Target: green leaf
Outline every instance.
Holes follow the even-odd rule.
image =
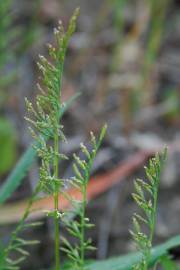
[[[133,253],[131,254],[122,256],[108,259],[102,261],[98,261],[89,263],[87,269],[96,270],[132,270],[132,266],[138,263],[140,263],[141,259],[142,258],[140,253]],[[150,266],[152,266],[163,256],[167,254],[169,250],[175,247],[180,246],[180,235],[177,235],[164,243],[153,248],[151,253]]]
[[[162,256],[160,260],[159,261],[159,262],[162,266],[164,270],[177,270],[179,269],[175,262],[169,257],[171,256],[166,255],[164,256]]]
[[[7,200],[10,196],[16,189],[20,184],[25,176],[27,172],[30,168],[36,156],[36,152],[31,145],[28,149],[22,156],[18,162],[14,169],[8,177],[0,190],[0,202],[1,204]]]
[[[5,256],[3,246],[0,240],[0,269],[5,269]]]
[[[36,152],[35,150],[31,145],[22,156],[16,165],[14,169],[8,177],[3,185],[0,190],[0,204],[4,203],[11,195],[21,183],[29,169],[31,168],[32,164],[36,157]],[[60,113],[60,118],[62,117],[64,113],[65,113],[72,103],[78,96],[79,98],[80,93],[78,92],[77,94],[73,96],[65,103],[63,108]]]
[[[14,162],[16,157],[17,152],[16,141],[15,131],[10,121],[4,118],[0,118],[0,154],[1,158],[0,167],[0,174],[4,174],[5,173],[10,169]]]

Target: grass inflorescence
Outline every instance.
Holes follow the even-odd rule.
[[[148,167],[145,167],[146,176],[148,180],[146,182],[140,179],[135,180],[134,184],[136,193],[131,194],[137,204],[141,209],[145,215],[139,215],[135,213],[133,217],[133,225],[134,229],[131,233],[138,249],[142,254],[142,259],[140,263],[133,268],[139,270],[147,270],[150,262],[152,243],[153,245],[153,238],[155,230],[157,207],[158,195],[160,180],[160,176],[163,164],[166,159],[167,151],[166,147],[161,157],[158,153],[154,158],[150,159]],[[148,229],[148,234],[144,233],[142,227],[143,223]]]

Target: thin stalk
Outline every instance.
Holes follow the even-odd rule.
[[[56,215],[54,219],[55,227],[55,269],[58,270],[60,269],[60,253],[59,255],[60,246],[59,235],[60,237],[59,225],[58,218]],[[56,212],[58,208],[58,193],[55,193],[54,196],[54,205]]]
[[[85,221],[85,215],[87,200],[87,184],[85,184],[84,186],[83,184],[82,191],[83,196],[82,201],[82,206],[81,223],[81,232],[80,245],[80,249],[81,265],[81,266],[83,270],[84,262],[85,250],[84,246],[85,240],[85,224],[84,219]]]
[[[158,201],[158,192],[160,179],[160,175],[161,174],[157,173],[157,185],[155,185],[153,193],[153,213],[151,221],[150,232],[149,240],[152,247],[152,245],[155,230],[156,222],[157,205]],[[146,265],[147,270],[148,270],[148,267],[150,259],[151,254],[151,250],[150,250],[148,255],[147,258],[147,267]]]
[[[56,191],[56,187],[55,186],[54,199],[54,207],[55,213],[54,217],[55,233],[55,270],[59,270],[60,268],[60,237],[59,222],[59,218],[58,214],[59,210],[59,198],[58,200],[59,193],[60,192]],[[56,130],[54,137],[54,150],[55,154],[54,161],[54,174],[56,179],[58,178],[59,170],[58,166],[59,162],[59,159],[57,154],[59,153],[58,136],[58,130]]]
[[[56,187],[55,186],[54,199],[54,209],[56,213],[54,217],[55,235],[55,270],[60,270],[60,238],[59,219],[59,214],[58,216],[59,210],[59,187],[56,191]],[[58,179],[59,171],[59,159],[58,155],[59,151],[59,140],[58,129],[59,128],[56,128],[54,136],[54,151],[55,155],[54,160],[54,175],[56,179]],[[61,103],[61,87],[63,68],[63,63],[59,63],[58,67],[61,72],[60,72],[57,85],[59,85],[59,95],[58,100],[59,98],[59,103]],[[57,112],[56,122],[57,120],[56,126],[58,127],[59,119],[59,109]]]
[[[153,214],[151,226],[150,239],[151,245],[152,243],[154,234],[155,228],[156,219],[157,207],[158,191],[158,188],[157,186],[154,192],[154,201],[153,210]]]
[[[149,240],[151,245],[152,247],[152,245],[154,234],[156,222],[157,205],[158,195],[158,187],[156,187],[154,191],[154,196],[153,211],[152,220],[150,229],[150,233]],[[148,267],[151,255],[151,248],[148,253],[146,261],[145,270],[148,270]],[[156,269],[156,265],[154,269],[154,270]]]

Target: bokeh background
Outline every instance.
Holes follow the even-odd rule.
[[[47,55],[47,49],[45,44],[53,42],[53,30],[60,18],[66,26],[74,9],[79,6],[81,11],[78,21],[76,33],[72,37],[66,59],[63,83],[62,97],[64,101],[80,91],[81,95],[64,115],[63,123],[69,144],[61,144],[61,150],[69,156],[74,152],[78,152],[80,141],[88,142],[89,131],[93,130],[96,134],[104,123],[108,123],[108,129],[106,137],[97,157],[92,174],[99,177],[101,183],[98,195],[89,202],[87,212],[97,228],[89,233],[98,250],[89,254],[89,258],[103,259],[113,255],[118,255],[135,250],[129,232],[132,226],[131,218],[134,211],[138,211],[131,197],[133,189],[133,179],[137,177],[144,177],[143,167],[150,156],[165,145],[169,145],[169,153],[167,162],[162,175],[159,200],[155,242],[158,243],[180,232],[179,222],[180,210],[180,187],[179,183],[180,169],[179,157],[180,151],[180,2],[173,0],[63,0],[9,0],[5,2],[1,0],[0,5],[1,18],[6,18],[0,21],[0,185],[2,185],[22,154],[28,147],[32,140],[24,117],[26,113],[24,98],[27,97],[33,101],[38,93],[36,85],[40,74],[37,68],[38,54]],[[23,203],[31,194],[38,180],[38,160],[36,160],[19,188],[13,193],[4,211],[0,207],[0,233],[2,241],[6,244],[12,230],[15,226],[18,219],[16,213],[20,212],[17,203]],[[43,224],[40,228],[29,231],[28,237],[41,240],[41,244],[31,249],[31,258],[24,263],[23,269],[48,269],[53,262],[53,222],[43,216]],[[61,174],[65,179],[71,175],[72,158],[68,163],[61,163]],[[177,258],[180,253],[177,249],[172,252]]]

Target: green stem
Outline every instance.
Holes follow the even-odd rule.
[[[85,237],[85,223],[84,218],[85,220],[85,215],[87,200],[87,184],[85,184],[84,186],[83,184],[82,191],[83,196],[82,201],[82,206],[81,223],[81,231],[80,248],[81,265],[82,266],[80,266],[82,270],[84,266],[84,259],[85,253],[84,255],[85,251],[84,247]]]
[[[149,240],[151,245],[152,247],[152,245],[154,234],[156,222],[157,205],[158,197],[158,192],[160,179],[160,175],[158,173],[157,176],[157,181],[158,181],[156,186],[155,187],[153,194],[154,194],[153,205],[153,213],[151,225],[150,234]],[[151,250],[150,249],[149,254],[147,260],[148,264],[147,262],[147,267],[148,267],[150,259],[151,254]]]
[[[59,215],[58,217],[59,209],[59,186],[57,190],[56,189],[56,185],[55,183],[54,202],[54,207],[55,213],[56,213],[54,217],[55,235],[55,270],[60,270],[60,239],[59,220]],[[55,131],[54,138],[54,150],[55,154],[54,161],[54,175],[56,179],[58,179],[59,171],[59,159],[58,155],[59,151],[59,141],[58,128],[58,124],[60,119],[59,112],[59,108],[57,111],[56,122],[57,120],[56,127],[57,127]],[[58,84],[57,82],[58,87],[57,90],[59,94],[58,96],[59,104],[61,104],[61,86],[63,70],[63,63],[59,63],[61,64],[57,64],[58,68],[59,71],[60,69],[60,73],[58,77]]]
[[[60,247],[59,234],[60,236],[59,228],[59,224],[57,214],[56,215],[54,219],[55,227],[55,270],[59,270],[60,268],[60,255],[59,253]],[[55,193],[54,196],[54,205],[56,213],[58,213],[58,193]]]
[[[152,245],[153,238],[155,227],[156,219],[157,205],[158,191],[157,187],[154,193],[154,200],[153,213],[152,222],[150,236],[150,241]]]
[[[59,270],[60,268],[60,252],[59,254],[60,248],[60,239],[59,222],[59,215],[58,217],[59,209],[59,202],[58,197],[59,199],[59,194],[58,189],[56,192],[56,188],[55,186],[54,199],[54,207],[55,213],[54,217],[55,233],[55,270]],[[59,147],[58,142],[59,142],[58,137],[58,130],[57,130],[54,136],[54,150],[55,154],[54,163],[54,175],[57,180],[58,176],[58,166],[59,160],[58,155],[57,155],[59,151]]]

